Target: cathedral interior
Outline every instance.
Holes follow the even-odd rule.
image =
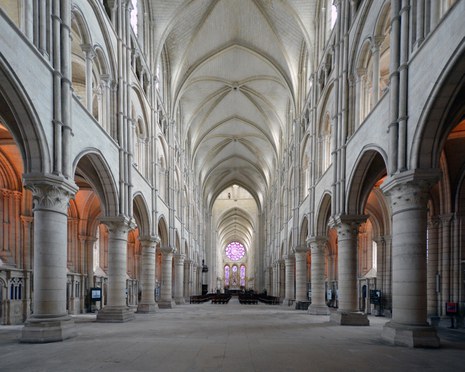
[[[393,345],[420,348],[439,348],[438,325],[452,320],[456,329],[465,328],[465,198],[465,0],[0,0],[0,325],[21,325],[20,343],[48,343],[77,337],[74,315],[94,314],[97,323],[127,323],[144,314],[155,314],[216,296],[248,294],[310,316],[319,316],[339,326],[369,326],[372,315],[387,318],[379,337]]]

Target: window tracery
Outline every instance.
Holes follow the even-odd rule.
[[[233,261],[238,261],[242,259],[244,257],[245,253],[245,249],[243,245],[241,243],[237,242],[233,242],[229,243],[225,250],[225,253],[228,258]]]

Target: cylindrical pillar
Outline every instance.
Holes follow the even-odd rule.
[[[450,282],[451,277],[450,273],[451,269],[450,259],[451,253],[451,223],[452,215],[449,214],[440,216],[441,224],[440,230],[441,236],[441,247],[440,251],[441,269],[441,302],[442,306],[440,306],[441,311],[441,315],[445,315],[445,303],[451,300],[450,296],[451,280]]]
[[[338,311],[331,314],[331,321],[335,322],[341,325],[353,325],[366,326],[370,324],[366,315],[358,311],[357,288],[357,241],[359,225],[366,220],[366,216],[349,216],[343,215],[336,218],[334,224],[337,230],[338,238]]]
[[[296,303],[303,302],[308,302],[307,295],[307,254],[306,250],[297,250],[295,254],[296,282]]]
[[[184,264],[185,254],[179,254],[175,256],[175,282],[174,299],[176,304],[185,304],[183,291],[184,287]]]
[[[159,308],[172,308],[176,305],[172,299],[172,264],[173,254],[174,250],[169,247],[162,247],[162,279],[160,295]]]
[[[310,241],[312,262],[311,263],[312,267],[311,274],[311,280],[312,302],[308,309],[308,313],[314,315],[329,315],[329,310],[325,302],[325,279],[324,275],[325,265],[325,256],[326,238],[316,238]]]
[[[357,289],[357,242],[358,226],[349,222],[349,223],[342,222],[337,226],[338,238],[338,302],[340,311],[353,312],[358,312]],[[312,257],[312,264],[313,262],[313,255]]]
[[[273,283],[272,295],[277,297],[278,295],[279,297],[278,288],[278,268],[277,263],[274,263],[272,267],[272,285]]]
[[[34,267],[33,286],[34,290],[33,305],[33,314],[27,320],[22,330],[21,342],[30,343],[39,343],[59,341],[75,336],[74,322],[68,315],[66,306],[67,268],[67,216],[69,201],[77,190],[72,186],[50,176],[43,180],[26,183],[26,187],[32,191],[34,202]]]
[[[393,312],[392,320],[384,326],[383,333],[384,338],[396,344],[413,347],[439,347],[439,339],[434,328],[427,326],[427,265],[426,254],[427,220],[427,204],[431,185],[438,175],[433,172],[426,180],[416,178],[416,174],[406,175],[402,181],[392,181],[383,186],[383,191],[390,196],[392,209],[392,302]]]
[[[159,241],[158,238],[140,238],[140,242],[142,247],[142,261],[141,290],[141,299],[138,305],[137,312],[140,313],[153,313],[157,310],[158,306],[155,301],[155,257],[156,245]]]
[[[191,294],[190,284],[191,282],[191,273],[192,261],[188,259],[184,259],[184,280],[183,287],[184,297],[185,301],[190,299]]]
[[[131,227],[129,221],[123,218],[117,217],[103,219],[100,221],[107,226],[109,235],[108,236],[108,279],[107,306],[98,312],[97,317],[97,322],[124,322],[134,319],[134,313],[129,309],[126,302],[126,295],[127,255],[127,240],[128,232]]]
[[[287,305],[289,302],[289,300],[295,300],[294,285],[295,260],[293,256],[287,255],[284,257],[285,263],[285,298],[284,303]]]
[[[285,268],[284,259],[280,259],[278,264],[279,276],[279,297],[284,300],[285,294],[286,279],[285,274]]]
[[[428,220],[427,234],[428,238],[427,244],[428,248],[427,263],[427,313],[428,317],[439,315],[438,300],[439,284],[438,261],[438,247],[439,227],[440,221],[438,217],[433,217]]]

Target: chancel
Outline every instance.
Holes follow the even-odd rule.
[[[465,140],[465,0],[0,0],[0,325],[17,327],[17,348],[36,343],[64,344],[88,337],[79,319],[90,319],[100,329],[145,321],[163,326],[170,315],[209,308],[254,319],[253,311],[280,312],[275,321],[298,318],[303,330],[307,321],[357,336],[366,331],[385,347],[437,348],[452,341],[443,340],[439,329],[464,330],[465,310]]]

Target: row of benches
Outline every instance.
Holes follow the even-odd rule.
[[[238,298],[241,305],[242,304],[250,305],[253,304],[258,304],[258,297],[256,294],[252,293],[246,293],[244,294],[239,294]]]
[[[208,294],[204,295],[200,295],[190,296],[190,303],[193,304],[197,304],[209,301],[211,300],[213,295],[211,294]]]
[[[269,295],[259,294],[258,296],[258,300],[266,304],[274,305],[278,305],[282,302],[281,301],[280,297],[268,296]]]
[[[212,297],[211,302],[213,304],[227,304],[231,298],[231,295],[229,294],[217,294]]]

